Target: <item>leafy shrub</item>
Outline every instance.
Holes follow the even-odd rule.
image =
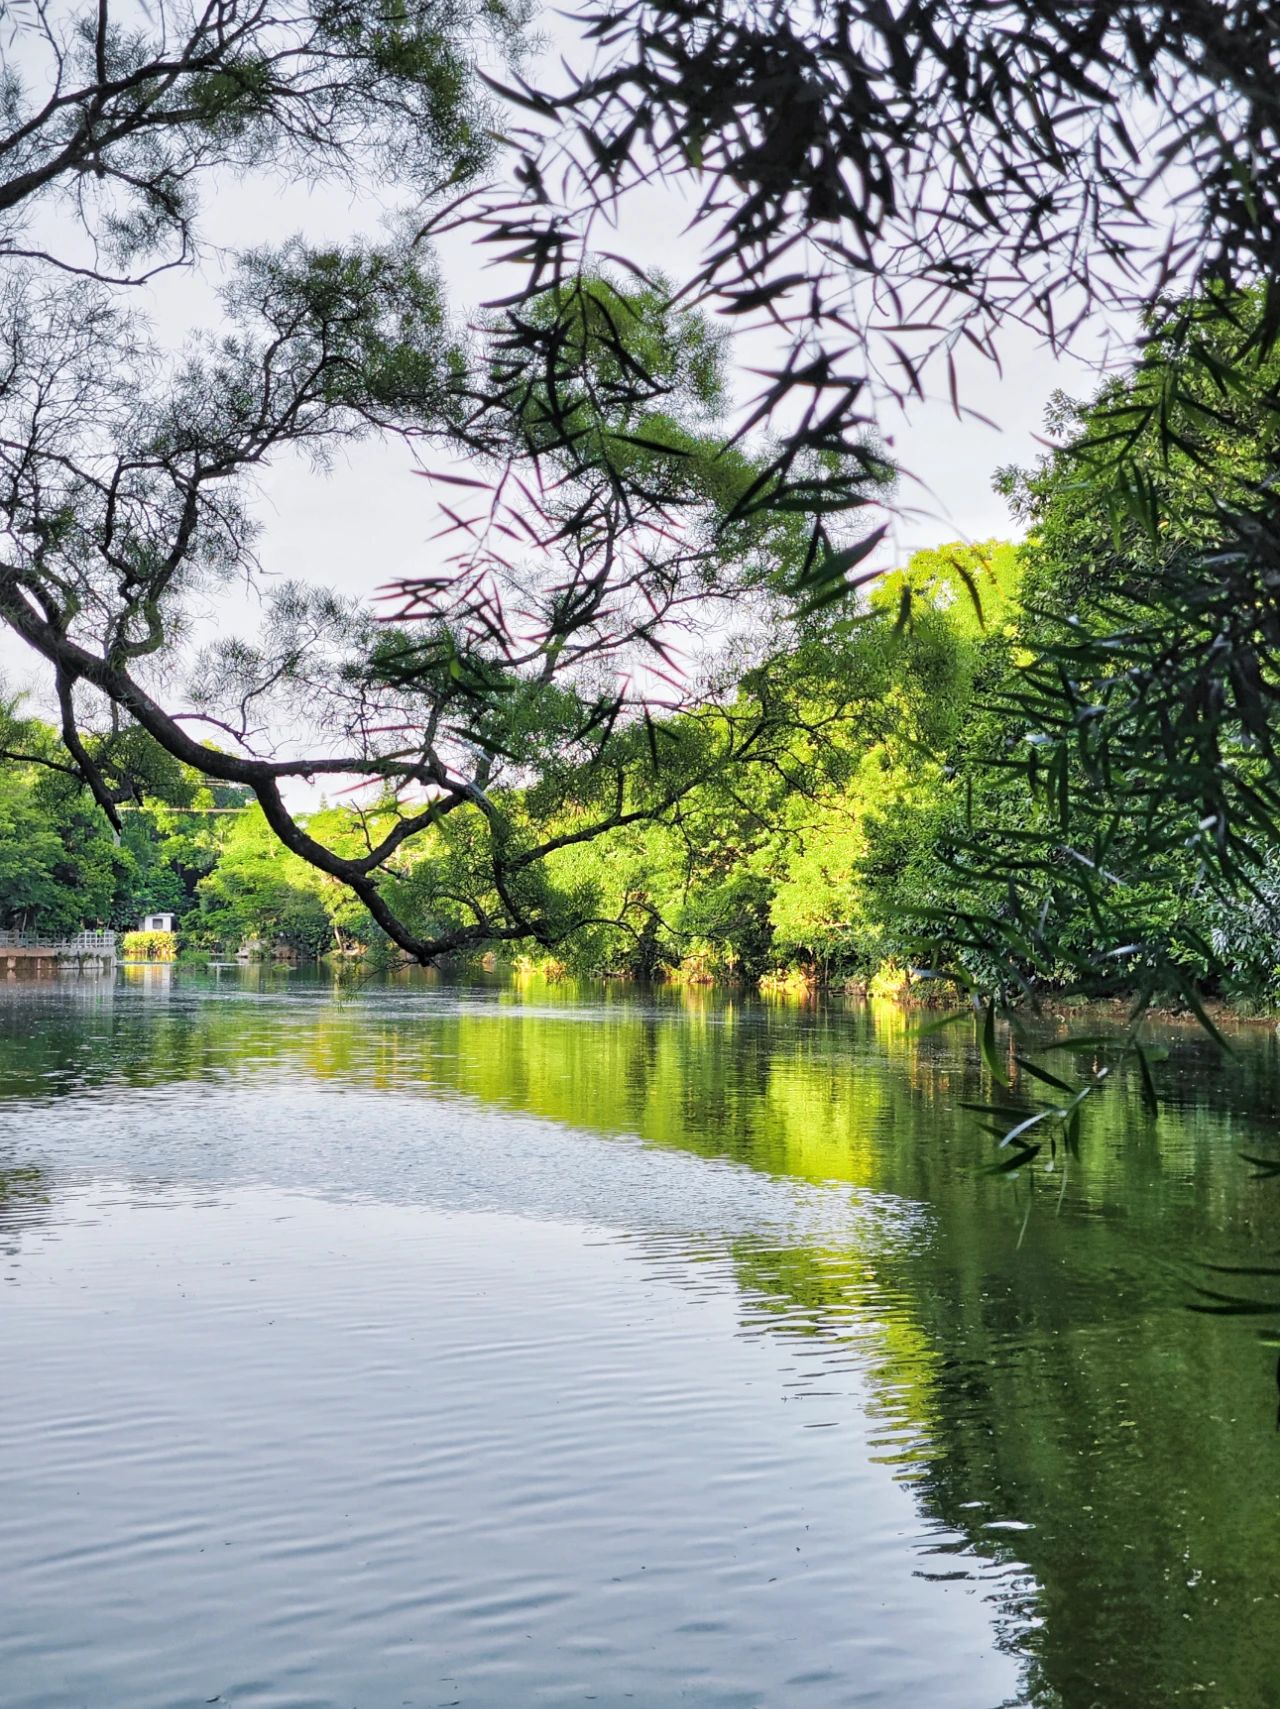
[[[176,935],[170,931],[136,931],[125,933],[122,940],[123,958],[128,961],[153,962],[171,962],[176,959],[177,949]]]

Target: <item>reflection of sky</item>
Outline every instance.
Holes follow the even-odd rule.
[[[998,1564],[955,1532],[921,1516],[885,1449],[885,1420],[875,1404],[878,1327],[873,1299],[848,1338],[814,1340],[794,1307],[742,1292],[733,1266],[742,1249],[825,1235],[872,1256],[918,1231],[912,1207],[887,1195],[850,1195],[586,1136],[462,1100],[265,1088],[252,1094],[196,1082],[7,1109],[0,1146],[33,1141],[51,1164],[49,1204],[6,1267],[0,1349],[10,1375],[0,1442],[13,1495],[0,1514],[0,1542],[16,1592],[0,1611],[0,1663],[12,1709],[60,1709],[80,1700],[158,1709],[217,1699],[251,1705],[425,1703],[508,1709],[516,1703],[699,1704],[701,1709],[883,1709],[911,1700],[939,1709],[983,1709],[1016,1699],[1019,1665],[1000,1632]]]
[[[297,1052],[208,1070],[205,1075],[147,1086],[121,1082],[77,1087],[78,1065],[45,1069],[42,1092],[0,1103],[0,1157],[50,1169],[60,1178],[154,1181],[167,1187],[234,1187],[262,1183],[278,1190],[426,1205],[439,1209],[526,1214],[655,1232],[716,1230],[726,1238],[760,1236],[825,1244],[855,1236],[877,1245],[921,1234],[929,1219],[922,1208],[893,1195],[775,1178],[738,1163],[651,1148],[629,1134],[610,1136],[606,1167],[598,1135],[436,1086],[407,1087],[411,1069],[394,1090],[322,1077],[308,1061],[300,1038]],[[263,1136],[263,1103],[269,1103],[269,1128]]]
[[[932,1213],[899,1194],[801,1180],[591,1129],[591,1086],[580,1085],[581,1129],[449,1090],[440,1051],[483,1048],[492,1028],[607,1027],[612,1004],[505,1003],[499,990],[400,989],[336,1002],[323,990],[193,990],[171,981],[0,991],[8,1096],[0,1100],[0,1168],[19,1161],[40,1192],[17,1205],[1,1275],[0,1358],[9,1372],[0,1457],[21,1493],[0,1511],[0,1545],[18,1593],[0,1609],[0,1669],[12,1709],[69,1709],[72,1702],[160,1709],[215,1699],[247,1705],[455,1704],[483,1709],[580,1701],[721,1709],[885,1709],[905,1701],[962,1709],[1016,1702],[1023,1655],[1009,1640],[1008,1559],[921,1510],[915,1462],[930,1449],[930,1407],[913,1397],[933,1368],[903,1295],[888,1282],[895,1258],[932,1236]],[[808,1309],[771,1282],[794,1250],[842,1273],[840,1305]],[[663,1030],[691,1025],[679,1006],[626,1004]],[[693,1022],[730,1035],[740,1021],[724,1007]],[[463,1037],[434,1025],[462,1014],[479,1024]]]
[[[366,1221],[384,1231],[397,1210],[420,1215],[423,1240],[436,1221],[453,1241],[495,1240],[500,1265],[525,1250],[527,1224],[588,1231],[639,1269],[619,1304],[600,1280],[597,1316],[573,1333],[582,1346],[607,1342],[615,1309],[626,1314],[627,1364],[658,1385],[659,1399],[629,1398],[631,1411],[657,1406],[663,1417],[661,1478],[690,1476],[741,1503],[765,1480],[768,1503],[735,1540],[734,1563],[800,1550],[817,1575],[803,1589],[809,1625],[791,1608],[770,1631],[772,1663],[756,1670],[754,1703],[769,1703],[777,1667],[795,1669],[785,1632],[824,1631],[811,1660],[776,1687],[778,1704],[841,1703],[847,1646],[857,1649],[860,1701],[876,1704],[914,1693],[935,1706],[978,1709],[1013,1699],[1016,1663],[1039,1594],[1029,1568],[981,1526],[1004,1515],[982,1503],[963,1532],[914,1506],[935,1453],[936,1355],[921,1331],[901,1267],[936,1235],[934,1212],[900,1193],[814,1179],[672,1147],[635,1108],[643,1144],[602,1079],[618,1069],[607,1034],[698,1038],[714,1049],[779,1021],[772,1012],[720,1002],[690,1014],[680,1002],[602,992],[596,1001],[569,1001],[567,991],[454,988],[432,983],[332,1000],[331,989],[262,978],[253,992],[236,979],[199,987],[171,969],[145,970],[93,1004],[64,991],[12,990],[3,1006],[7,1065],[24,1061],[40,1073],[0,1105],[0,1153],[42,1162],[56,1211],[42,1251],[80,1242],[85,1223],[109,1229],[139,1206],[185,1218],[193,1201],[232,1221],[228,1252],[265,1201],[283,1227],[278,1271],[300,1226],[337,1204],[355,1247]],[[707,1320],[756,1345],[733,1429],[719,1434],[701,1469],[679,1466],[690,1383],[714,1391],[726,1372]],[[522,1109],[520,1046],[540,1034],[563,1058],[580,1127]],[[470,1073],[451,1053],[499,1055],[515,1042],[510,1103],[458,1092]],[[914,1679],[898,1622],[921,1619],[952,1651],[937,1677]],[[689,1665],[720,1644],[716,1624],[691,1614],[676,1636]],[[719,1618],[732,1632],[738,1611],[760,1618],[745,1565]],[[693,1336],[700,1368],[694,1378],[671,1373],[667,1355],[670,1336]],[[348,1258],[367,1320],[374,1263]],[[685,1492],[678,1502],[683,1522],[721,1524]],[[807,1486],[792,1526],[787,1493],[813,1476],[824,1489],[820,1501]],[[540,1055],[526,1064],[544,1095],[559,1084]],[[875,1629],[847,1634],[851,1610],[875,1607]],[[500,1299],[501,1284],[482,1277],[473,1291]],[[687,1144],[698,1143],[697,1114],[686,1108]],[[751,1443],[742,1466],[733,1457],[739,1432]],[[757,1429],[750,1414],[764,1403],[770,1414]],[[151,1268],[150,1223],[140,1230]],[[556,1287],[581,1285],[572,1268]],[[13,1273],[30,1284],[26,1258]],[[802,1280],[822,1278],[812,1298]],[[645,1447],[627,1455],[643,1469]]]
[[[986,1709],[1015,1695],[1018,1663],[1000,1650],[980,1585],[925,1577],[941,1537],[870,1449],[863,1380],[845,1371],[818,1414],[788,1386],[789,1341],[741,1335],[732,1272],[693,1253],[649,1255],[579,1226],[493,1214],[452,1215],[371,1201],[328,1203],[265,1191],[227,1193],[214,1202],[117,1190],[64,1198],[56,1229],[35,1238],[6,1294],[7,1422],[0,1435],[13,1491],[0,1516],[11,1593],[0,1610],[0,1659],[11,1709],[56,1709],[80,1701],[153,1709],[217,1700],[244,1705],[457,1704],[476,1709],[582,1702],[732,1709],[875,1709],[915,1701],[939,1709]]]

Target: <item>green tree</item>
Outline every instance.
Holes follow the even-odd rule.
[[[58,934],[115,923],[117,897],[128,888],[134,865],[127,851],[117,847],[104,820],[78,781],[43,766],[0,760],[0,916],[6,926]]]
[[[1223,971],[1223,921],[1252,888],[1277,839],[1274,737],[1275,680],[1265,532],[1248,537],[1270,502],[1268,473],[1276,465],[1280,363],[1261,337],[1261,291],[1224,306],[1218,299],[1168,311],[1154,324],[1142,359],[1130,375],[1109,381],[1089,404],[1057,403],[1053,418],[1073,436],[1032,470],[1003,476],[1030,529],[1018,663],[990,697],[1000,736],[987,747],[987,767],[1002,766],[1007,787],[984,794],[1002,810],[982,815],[962,852],[962,869],[1004,886],[1005,903],[961,925],[1033,985],[1049,976],[1091,991],[1181,992]]]
[[[283,850],[262,813],[255,809],[238,815],[220,850],[215,866],[197,885],[197,907],[184,923],[186,930],[209,946],[234,951],[246,940],[259,940],[269,948],[279,940],[305,956],[320,955],[332,947],[332,926],[318,892],[323,879],[309,864]]]
[[[477,97],[475,36],[507,40],[518,21],[503,6],[416,3],[384,13],[354,4],[151,17],[126,33],[102,6],[57,26],[36,8],[29,41],[49,74],[11,83],[0,142],[6,380],[0,448],[0,617],[52,666],[66,751],[109,818],[120,804],[79,724],[96,694],[183,765],[252,791],[288,850],[350,888],[393,942],[422,959],[491,942],[559,942],[597,917],[595,891],[558,888],[549,875],[561,849],[672,813],[688,793],[789,738],[758,678],[767,635],[786,656],[813,618],[866,577],[889,473],[869,402],[880,386],[917,398],[940,370],[961,409],[954,353],[962,343],[995,358],[1010,319],[1063,343],[1095,311],[1147,308],[1172,292],[1209,292],[1228,326],[1231,291],[1275,259],[1277,103],[1269,80],[1272,9],[1172,0],[1134,10],[1088,0],[1049,16],[1026,0],[821,13],[634,0],[584,22],[603,58],[540,89],[511,78],[503,97],[526,115],[510,178],[472,195],[488,137],[497,132]],[[321,593],[282,589],[259,645],[225,645],[200,662],[198,704],[154,688],[182,640],[185,604],[200,586],[253,568],[244,481],[271,455],[299,444],[319,456],[366,432],[411,437],[467,456],[467,473],[448,472],[458,551],[439,574],[407,584],[396,630]],[[130,279],[199,251],[196,191],[211,172],[261,166],[345,181],[375,174],[418,204],[395,244],[283,245],[241,256],[224,292],[222,325],[173,359],[154,349],[125,302]],[[441,214],[527,271],[477,339],[454,332],[423,234],[428,187],[444,183],[465,193]],[[702,254],[688,276],[666,281],[622,248],[606,267],[589,240],[635,188],[665,177],[688,189]],[[399,805],[381,840],[355,855],[328,846],[286,807],[286,780],[310,776],[380,780]],[[759,397],[724,419],[715,316],[769,334]],[[99,247],[86,259],[37,247],[37,212],[72,201]],[[318,729],[315,751],[283,758],[253,751],[252,722],[292,729],[301,708]],[[1280,322],[1280,294],[1263,291],[1249,342],[1268,349]],[[721,625],[739,641],[711,666],[696,644]],[[1211,377],[1232,367],[1201,338],[1186,346]],[[413,838],[425,849],[408,884],[399,857]],[[1146,233],[1152,204],[1173,227]]]

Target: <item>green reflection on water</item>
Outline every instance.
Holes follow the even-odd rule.
[[[183,975],[152,981],[153,1003],[124,1005],[97,987],[35,1028],[21,1003],[0,1015],[0,1096],[48,1098],[105,1083],[147,1085],[217,1074],[345,1081],[372,1089],[430,1089],[805,1181],[835,1182],[899,1196],[924,1206],[917,1237],[890,1252],[861,1248],[852,1216],[848,1243],[732,1242],[744,1322],[850,1347],[871,1375],[882,1453],[913,1486],[922,1513],[1004,1564],[1004,1633],[1029,1658],[1028,1699],[1069,1708],[1192,1701],[1234,1709],[1273,1704],[1280,1675],[1280,1556],[1274,1488],[1279,1447],[1267,1357],[1247,1330],[1186,1311],[1202,1260],[1256,1260],[1276,1253],[1278,1186],[1251,1180],[1238,1151],[1273,1154],[1279,1053],[1273,1031],[1241,1032],[1235,1060],[1223,1062],[1193,1030],[1167,1028],[1169,1105],[1153,1128],[1130,1087],[1101,1105],[1071,1172],[1009,1182],[982,1174],[988,1146],[960,1105],[986,1093],[976,1044],[965,1028],[921,1038],[903,1013],[888,1007],[771,1005],[695,990],[644,998],[619,988],[505,987],[454,1006],[443,987],[420,979],[400,982],[439,1001],[409,1009],[374,991],[341,998],[291,975],[255,970],[198,986],[219,1001],[186,1002]],[[959,1564],[921,1548],[920,1571],[944,1577]]]

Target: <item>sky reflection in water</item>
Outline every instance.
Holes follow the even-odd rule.
[[[1272,1412],[1265,1357],[1245,1332],[1185,1312],[1197,1259],[1257,1255],[1275,1212],[1235,1153],[1266,1149],[1274,1122],[1276,1042],[1259,1032],[1225,1069],[1189,1034],[1175,1037],[1173,1108],[1153,1134],[1122,1096],[1090,1134],[1077,1175],[1036,1193],[1020,1246],[1027,1187],[982,1176],[983,1142],[957,1105],[980,1090],[968,1029],[920,1040],[895,1011],[789,1009],[712,997],[402,984],[337,999],[327,985],[178,976],[160,981],[0,992],[0,1486],[0,1698],[8,1709],[434,1705],[933,1706],[1263,1704],[1279,1663]]]

